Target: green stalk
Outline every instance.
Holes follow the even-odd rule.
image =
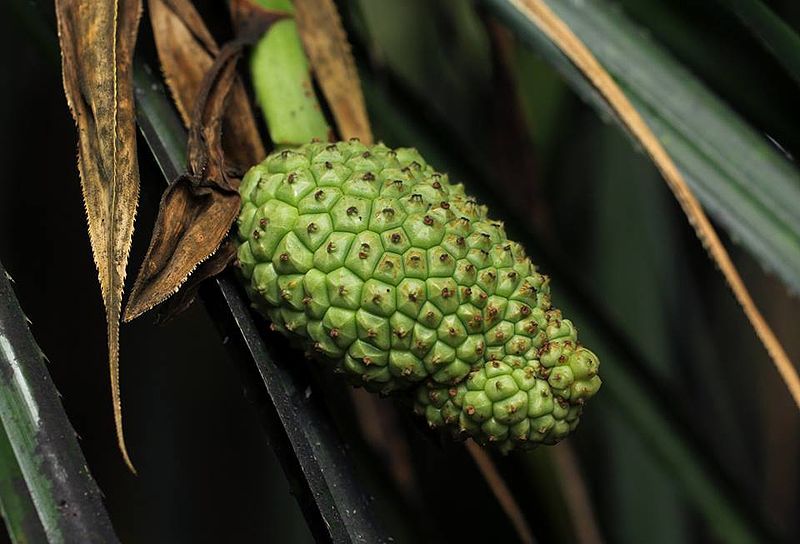
[[[0,422],[2,426],[0,437],[0,504],[14,542],[117,542],[97,488],[86,467],[86,463],[45,365],[44,356],[31,334],[6,272],[0,263]]]
[[[31,495],[27,493],[24,476],[18,463],[4,426],[0,423],[0,510],[9,535],[14,543],[38,542],[46,540],[44,530],[39,520]]]
[[[251,75],[257,101],[265,117],[271,139],[276,147],[303,145],[313,139],[327,140],[331,132],[315,94],[310,74],[310,67],[301,42],[296,23],[293,18],[294,8],[290,0],[257,0],[258,4],[269,10],[290,14],[291,18],[284,19],[272,25],[254,48],[250,62]]]

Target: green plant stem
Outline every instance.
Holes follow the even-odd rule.
[[[4,427],[0,421],[0,511],[5,522],[7,531],[13,542],[18,543],[37,542],[46,540],[44,529],[39,519],[31,496],[27,491],[24,476],[15,456],[14,452]]]
[[[4,269],[0,264],[0,420],[4,432],[0,442],[0,502],[16,542],[40,541],[40,527],[49,542],[116,542],[107,513],[103,507],[99,492],[86,468],[86,463],[46,368],[43,354],[33,339]]]
[[[304,144],[315,138],[325,141],[329,138],[330,130],[315,94],[310,74],[309,64],[302,46],[296,23],[293,18],[286,18],[272,25],[254,48],[250,61],[250,68],[257,101],[265,117],[271,139],[276,147],[293,146]],[[293,6],[289,0],[256,0],[263,8],[293,14]]]

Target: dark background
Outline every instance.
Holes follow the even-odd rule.
[[[117,532],[123,542],[306,542],[311,538],[255,412],[243,394],[240,372],[223,348],[217,331],[201,303],[167,326],[156,326],[148,315],[121,329],[122,384],[127,440],[140,475],[129,475],[116,451],[109,393],[104,315],[89,244],[76,165],[76,137],[61,86],[59,59],[54,46],[52,6],[38,10],[52,17],[42,28],[24,0],[0,5],[0,47],[4,66],[0,94],[0,259],[15,280],[16,293],[29,318],[93,474],[104,494]],[[539,215],[542,237],[551,244],[569,248],[572,262],[588,271],[588,284],[614,302],[612,310],[639,328],[632,341],[652,358],[654,374],[692,399],[708,438],[742,478],[753,484],[753,499],[785,534],[798,535],[799,434],[795,409],[771,365],[658,175],[617,129],[603,123],[535,55],[515,49],[515,68],[522,90],[533,79],[535,91],[521,106],[525,119],[536,125],[526,141],[502,141],[490,118],[498,105],[498,80],[488,52],[471,58],[449,26],[459,21],[449,3],[415,1],[393,9],[389,2],[340,2],[351,29],[384,8],[406,13],[415,48],[383,35],[354,39],[358,57],[377,83],[425,119],[434,138],[454,134],[485,149],[501,145],[529,174],[505,180],[504,189],[537,196],[530,209]],[[800,152],[800,104],[797,87],[729,14],[720,11],[715,2],[625,1],[619,4],[741,114],[795,156]],[[663,464],[653,457],[600,392],[574,440],[605,536],[614,542],[703,542],[711,537]],[[492,499],[468,462],[456,457],[464,472],[435,476],[448,484],[437,495],[447,506],[425,503],[399,510],[451,517],[419,532],[430,540],[462,542],[511,533],[496,506],[461,509],[458,497],[474,493],[482,506]],[[800,360],[799,303],[743,251],[732,245],[735,258],[758,302],[795,361]],[[145,248],[163,180],[142,140],[139,144],[143,193],[129,272],[132,276]],[[721,418],[704,404],[713,385],[684,382],[698,356],[728,370],[723,384],[731,410]],[[370,102],[377,133],[391,145],[418,145],[402,127],[384,121],[391,116]],[[798,29],[800,9],[795,1],[767,2]],[[682,323],[702,323],[705,348],[692,348]],[[218,4],[201,4],[222,36],[227,20]],[[519,458],[503,467],[521,488],[532,476],[516,472]],[[663,311],[668,299],[686,296],[678,315]],[[486,521],[448,531],[442,527],[464,524],[464,511]],[[469,6],[457,16],[480,22],[482,13]],[[142,19],[142,47],[149,48],[149,24]],[[423,23],[412,15],[425,5],[431,18]],[[421,479],[427,478],[424,454],[419,456]],[[541,541],[559,530],[544,525]],[[445,62],[450,72],[442,76],[435,64]],[[430,447],[431,440],[417,436],[415,444]],[[371,478],[371,485],[381,486],[385,475]],[[359,459],[376,462],[368,450]]]

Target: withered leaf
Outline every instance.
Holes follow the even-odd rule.
[[[97,267],[107,317],[109,358],[113,406],[118,444],[127,465],[134,470],[124,442],[119,381],[119,328],[121,301],[138,200],[139,186],[131,64],[141,10],[141,0],[98,1],[84,0],[56,0],[56,9],[62,58],[62,76],[67,100],[78,129],[79,139],[79,168],[93,256]]]
[[[211,257],[201,264],[197,268],[180,288],[177,293],[166,302],[165,307],[160,313],[158,319],[158,323],[166,323],[190,307],[202,282],[223,272],[236,257],[237,247],[235,243],[229,239],[225,241],[222,245]]]
[[[288,12],[282,9],[275,9],[264,6],[261,2],[254,0],[230,0],[229,9],[233,23],[236,39],[249,45],[253,44],[260,39],[272,24],[289,16]]]
[[[187,0],[148,0],[151,23],[163,74],[186,127],[191,126],[191,113],[198,96],[203,78],[210,68],[219,52],[219,48],[192,3]],[[223,123],[223,145],[228,159],[241,168],[247,168],[263,159],[265,151],[242,80],[237,76]]]
[[[236,64],[245,46],[257,40],[272,23],[285,15],[261,10],[234,10],[235,14],[247,16],[238,20],[236,38],[220,49],[213,63],[204,75],[197,91],[190,117],[190,130],[188,146],[189,172],[172,183],[163,196],[151,242],[124,313],[124,320],[129,321],[161,303],[177,292],[199,265],[215,253],[223,241],[239,210],[238,179],[230,176],[233,170],[226,160],[222,143],[222,124],[228,101],[237,84]],[[208,41],[204,31],[198,31],[199,40],[204,43]],[[182,4],[182,14],[189,20],[194,16],[186,16],[186,6]],[[194,291],[186,291],[190,296]]]
[[[204,77],[192,115],[192,122],[189,137],[189,172],[173,181],[163,195],[150,244],[124,313],[124,320],[128,322],[162,302],[177,291],[195,269],[219,248],[238,213],[240,202],[237,190],[238,180],[229,178],[221,143],[221,125],[226,103],[236,77],[236,62],[241,55],[242,45],[232,41],[221,50],[214,64]]]
[[[177,291],[199,264],[215,252],[226,235],[238,213],[240,201],[237,193],[223,190],[212,186],[202,187],[191,176],[182,176],[172,183],[162,197],[159,214],[143,266],[140,270],[124,315],[125,322],[129,321],[162,302]]]
[[[299,32],[316,78],[330,107],[342,138],[347,139],[356,137],[365,143],[371,143],[373,139],[359,78],[348,40],[335,4],[332,0],[294,0],[295,16]]]

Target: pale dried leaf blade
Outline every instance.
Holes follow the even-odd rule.
[[[357,71],[349,43],[338,12],[333,0],[294,0],[295,16],[299,32],[313,71],[333,114],[343,140],[355,137],[368,144],[374,142]]]
[[[213,49],[208,48],[209,43],[204,43],[172,7],[172,3],[161,0],[149,0],[148,4],[151,24],[163,75],[185,126],[189,127],[191,120],[191,112],[203,77],[213,63],[212,55],[216,55],[218,51],[215,42],[211,42]],[[189,8],[194,13],[194,9],[190,3]],[[193,62],[186,62],[191,58]]]
[[[56,4],[64,86],[70,110],[78,128],[79,140],[79,168],[93,256],[96,264],[107,317],[109,358],[114,414],[118,443],[126,464],[133,470],[124,442],[119,384],[119,322],[126,267],[131,245],[139,188],[131,65],[142,4],[139,0],[122,0],[118,2],[92,2],[88,0],[58,0]]]
[[[175,14],[178,19],[206,49],[209,52],[213,55],[217,54],[219,49],[216,42],[199,14],[191,1],[187,0],[158,0],[158,4],[164,4],[169,10]]]
[[[730,257],[698,201],[689,188],[679,170],[658,139],[612,78],[583,43],[559,17],[541,0],[508,0],[514,7],[534,24],[566,55],[608,102],[625,126],[642,145],[659,170],[678,201],[701,242],[721,271],[757,335],[767,350],[796,404],[800,409],[800,377],[781,344],[758,309]]]
[[[203,78],[213,64],[214,58],[219,52],[219,48],[192,3],[187,0],[149,0],[150,18],[163,75],[172,95],[185,126],[189,127],[191,123],[191,114],[196,102]],[[246,168],[262,160],[266,153],[245,88],[240,78],[237,78],[224,119],[223,144],[230,159],[240,167]]]

